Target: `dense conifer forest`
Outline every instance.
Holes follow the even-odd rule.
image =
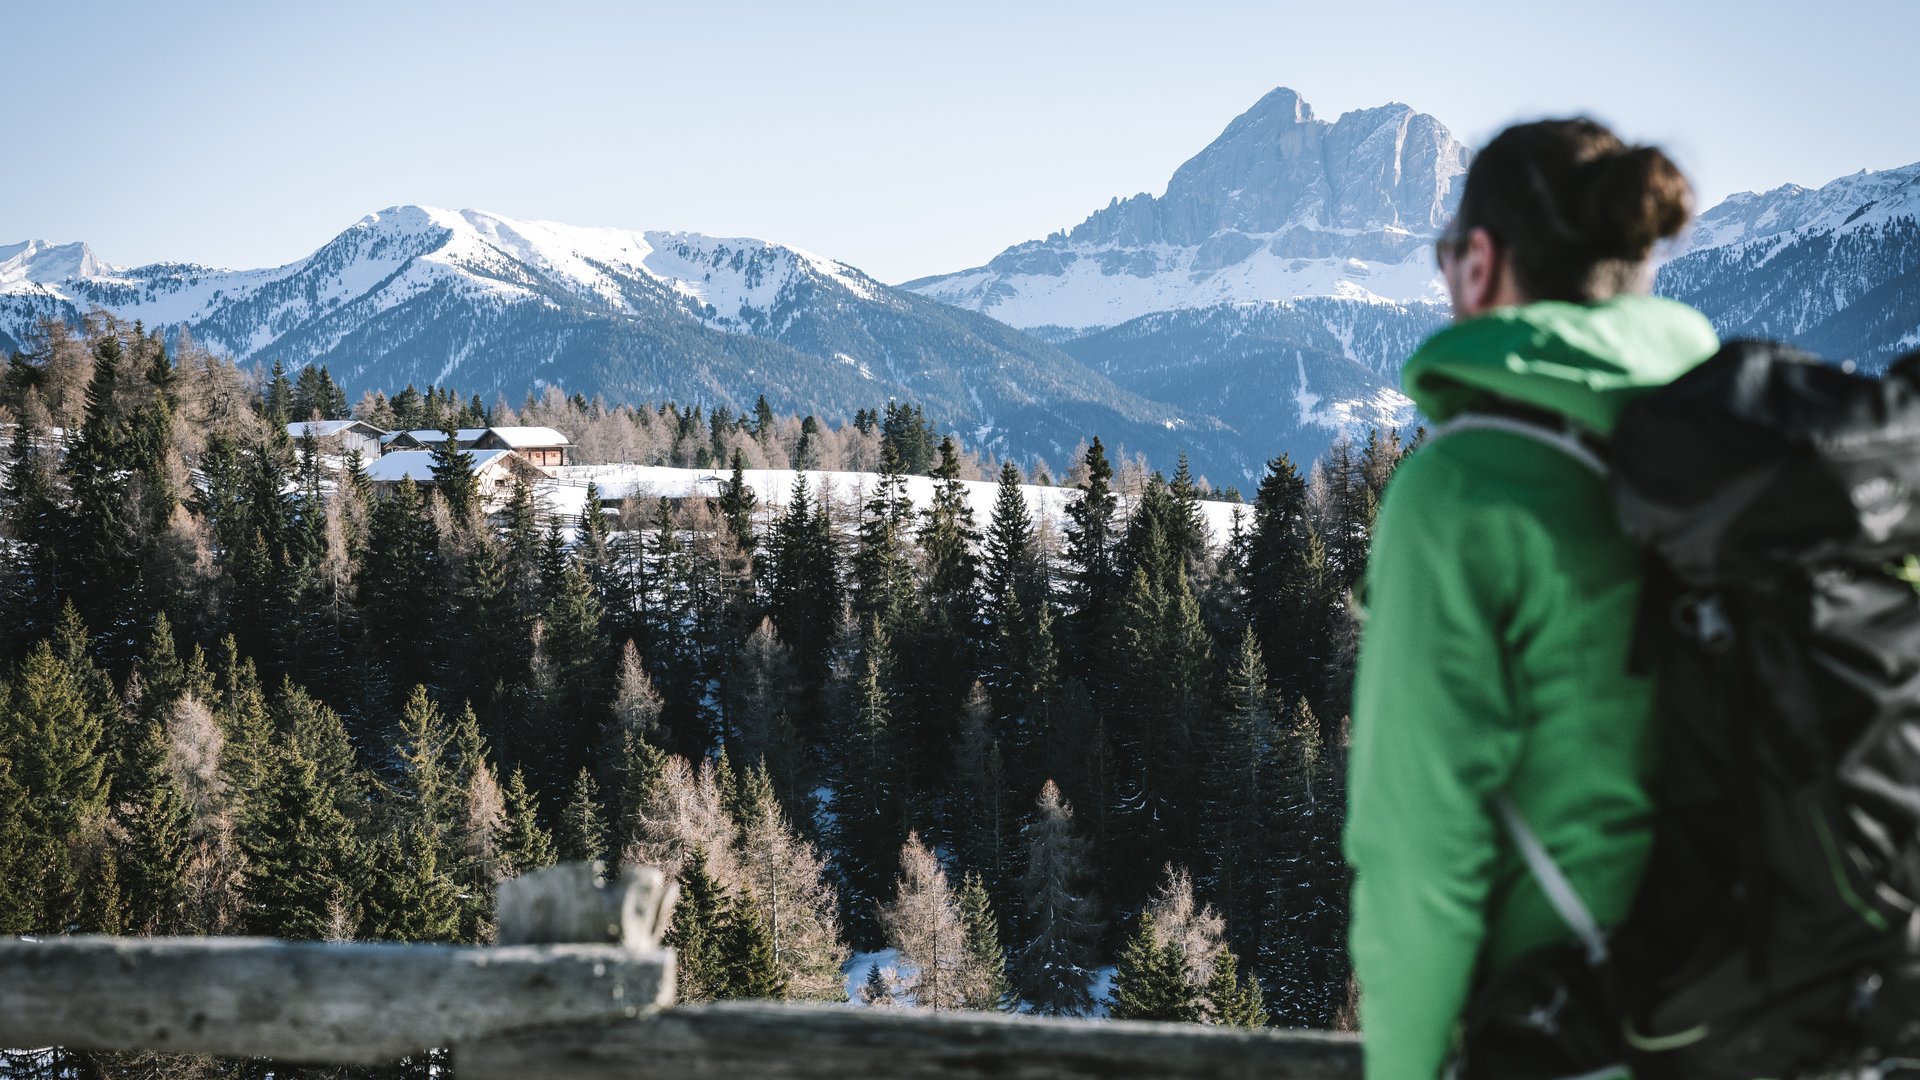
[[[1350,1025],[1345,871],[1338,852],[1354,621],[1350,606],[1378,496],[1405,449],[1390,431],[1309,467],[1276,457],[1230,535],[1207,535],[1199,479],[1116,466],[1092,437],[1062,478],[1082,491],[1059,529],[1031,517],[1020,484],[1052,481],[971,457],[912,406],[883,402],[847,423],[670,405],[615,409],[552,392],[511,409],[435,387],[349,401],[325,371],[255,373],[133,327],[99,320],[13,356],[0,383],[0,421],[9,424],[0,513],[0,933],[265,934],[298,939],[488,942],[495,883],[562,858],[658,865],[682,883],[668,941],[679,950],[682,998],[853,999],[884,1008],[1011,1009],[1229,1024]],[[489,515],[476,494],[470,455],[443,445],[430,483],[376,492],[361,461],[286,435],[288,421],[354,415],[388,428],[540,423],[568,432],[588,459],[707,466],[874,470],[882,480],[852,502],[801,477],[781,506],[761,505],[737,479],[714,497],[629,502],[616,514],[550,519],[523,482]],[[133,1075],[185,1075],[224,1066],[94,1055],[87,1067]],[[1001,485],[990,517],[975,521],[957,482],[988,470]],[[932,475],[937,497],[916,510],[901,478]]]

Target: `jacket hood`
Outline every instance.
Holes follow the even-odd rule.
[[[1621,406],[1640,392],[1666,384],[1711,356],[1720,345],[1708,318],[1685,304],[1651,296],[1623,296],[1590,305],[1551,301],[1498,309],[1446,328],[1431,336],[1403,366],[1403,389],[1427,417],[1441,423],[1488,394],[1559,414],[1601,435],[1610,435]]]

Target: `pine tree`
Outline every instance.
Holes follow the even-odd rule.
[[[742,549],[750,552],[755,548],[756,538],[753,527],[753,517],[757,507],[757,495],[747,484],[744,475],[746,463],[743,451],[737,445],[733,451],[731,462],[731,476],[719,500],[719,509],[725,522]]]
[[[682,865],[678,880],[681,888],[662,944],[675,950],[678,998],[691,1003],[715,999],[724,995],[728,987],[723,935],[730,902],[721,885],[708,872],[705,853],[696,847]]]
[[[769,542],[770,565],[766,580],[768,611],[782,639],[793,651],[799,678],[799,708],[803,716],[803,730],[817,730],[820,725],[821,697],[828,675],[828,660],[842,606],[838,555],[824,496],[816,506],[804,473],[795,482],[786,512],[776,521]]]
[[[30,650],[0,702],[0,757],[9,760],[13,781],[24,793],[19,826],[27,847],[15,864],[16,872],[40,878],[24,891],[40,892],[46,905],[29,920],[33,928],[60,933],[82,916],[80,889],[82,882],[76,851],[104,824],[108,795],[100,716],[90,709],[84,684],[44,640]]]
[[[1317,692],[1315,674],[1325,642],[1327,595],[1327,558],[1310,518],[1306,485],[1286,454],[1269,462],[1254,503],[1254,525],[1248,544],[1248,580],[1251,618],[1275,693],[1285,700]]]
[[[360,898],[354,883],[360,878],[363,861],[352,836],[352,830],[318,782],[313,764],[296,754],[285,750],[269,752],[260,788],[250,792],[236,839],[247,860],[241,881],[245,925],[250,933],[295,939],[322,940],[336,931],[336,912],[357,909]]]
[[[1119,575],[1117,559],[1119,501],[1111,487],[1113,473],[1100,440],[1096,436],[1084,457],[1088,478],[1081,486],[1082,496],[1067,507],[1066,550],[1067,576],[1080,656],[1087,654],[1096,628],[1104,625],[1109,606],[1116,601],[1126,582]]]
[[[876,621],[890,638],[899,634],[915,599],[915,577],[911,559],[909,529],[912,513],[901,459],[889,448],[883,448],[880,477],[864,508],[853,566],[855,612],[864,621]]]
[[[1021,997],[1041,1015],[1086,1015],[1092,1008],[1091,984],[1094,950],[1103,931],[1097,907],[1090,894],[1091,876],[1085,841],[1074,833],[1071,807],[1061,798],[1058,788],[1049,780],[1038,797],[1034,821],[1027,828],[1028,864],[1023,886],[1026,914],[1022,925],[1025,944],[1020,952],[1018,968]]]
[[[886,886],[892,861],[906,832],[895,769],[898,758],[893,723],[893,705],[886,662],[887,637],[876,621],[870,621],[856,671],[849,672],[843,697],[845,715],[837,727],[833,750],[835,790],[832,844],[837,853],[846,926],[855,943],[870,946],[879,941],[874,909]]]
[[[453,821],[460,779],[450,764],[452,732],[439,707],[428,696],[424,686],[414,686],[402,711],[399,723],[399,742],[394,754],[399,767],[390,793],[405,827],[422,826],[437,840]]]
[[[979,874],[970,872],[964,878],[959,902],[966,962],[961,984],[964,988],[961,1007],[978,1010],[1004,1010],[1012,1008],[1014,1001],[1011,987],[1006,976],[1007,958],[1001,942],[1000,931],[985,884]]]
[[[772,932],[753,904],[737,901],[729,904],[721,923],[721,966],[726,975],[724,992],[715,996],[724,999],[759,999],[784,1000],[789,996],[787,980],[777,961]]]
[[[556,839],[558,855],[561,861],[603,861],[607,854],[607,832],[602,816],[597,785],[584,767],[578,773],[573,783],[569,799],[561,817]]]
[[[1143,913],[1137,930],[1120,953],[1113,982],[1110,1013],[1114,1019],[1177,1022],[1193,1022],[1202,1019],[1202,1001],[1191,984],[1190,971],[1184,951],[1174,942],[1163,942],[1155,930],[1153,916]]]
[[[167,746],[162,732],[157,726],[150,731],[128,769],[128,784],[115,812],[119,827],[115,843],[124,897],[125,930],[137,934],[167,934],[183,930],[187,872],[192,851],[192,815],[167,766]],[[0,824],[0,838],[4,838],[4,824]]]
[[[533,797],[527,789],[522,771],[516,769],[511,775],[504,791],[502,823],[494,839],[503,876],[515,876],[553,864],[556,858],[551,837],[538,821]]]
[[[1265,868],[1269,835],[1264,827],[1270,796],[1268,789],[1276,734],[1265,668],[1253,630],[1243,632],[1237,653],[1227,673],[1220,707],[1210,713],[1198,740],[1203,781],[1199,789],[1198,844],[1203,892],[1220,906],[1238,946],[1250,956],[1260,953],[1259,929],[1264,923],[1268,890]]]
[[[1206,1022],[1223,1026],[1254,1028],[1265,1027],[1269,1020],[1259,982],[1251,977],[1241,979],[1238,974],[1237,962],[1229,950],[1216,962],[1212,978],[1208,981],[1204,994],[1203,1012]]]
[[[870,1007],[890,1008],[899,1004],[896,995],[897,976],[883,970],[878,963],[871,963],[869,967],[867,976],[862,985],[860,995],[862,1003]]]
[[[424,826],[417,824],[383,836],[374,847],[369,884],[365,894],[364,934],[371,939],[409,942],[457,940],[462,917],[454,882],[438,860],[436,840]]]
[[[964,700],[975,677],[980,640],[977,560],[973,548],[979,539],[959,474],[957,448],[950,437],[941,443],[933,500],[919,535],[926,562],[926,575],[913,625],[904,629],[907,710],[903,727],[913,769],[913,787],[923,798],[943,787]]]

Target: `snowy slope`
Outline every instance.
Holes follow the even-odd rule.
[[[1661,267],[1656,286],[1660,292],[1695,305],[1710,316],[1723,336],[1783,338],[1821,355],[1878,366],[1920,346],[1920,162],[1897,169],[1852,174],[1814,190],[1790,184],[1767,192],[1736,194],[1702,215],[1681,253]]]
[[[726,471],[615,464],[548,469],[557,479],[537,482],[536,491],[547,511],[575,518],[585,506],[585,483],[591,480],[605,499],[710,496],[719,496],[732,475]],[[880,474],[865,472],[808,471],[804,474],[814,496],[829,490],[833,498],[862,500],[878,485]],[[783,507],[790,501],[795,481],[803,474],[794,470],[743,470],[743,478],[762,508]],[[1077,488],[1025,485],[1021,490],[1036,521],[1047,520],[1061,528],[1066,507],[1080,496]],[[1206,500],[1199,505],[1215,544],[1224,542],[1231,533],[1235,512],[1251,516],[1251,509],[1242,504]],[[990,516],[999,485],[989,481],[962,481],[976,524],[984,527]],[[926,476],[906,476],[907,494],[918,510],[931,506],[936,481]]]
[[[910,282],[903,287],[985,313],[1016,326],[1085,329],[1113,326],[1154,312],[1304,297],[1334,297],[1366,302],[1419,302],[1445,299],[1428,248],[1456,202],[1468,152],[1437,119],[1399,104],[1347,113],[1334,122],[1319,120],[1294,91],[1280,87],[1232,122],[1219,138],[1175,171],[1164,194],[1117,200],[1070,231],[1009,248],[984,267]]]

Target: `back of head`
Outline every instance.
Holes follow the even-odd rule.
[[[1692,190],[1679,168],[1656,146],[1631,146],[1596,121],[1580,118],[1534,122],[1508,128],[1477,154],[1471,165],[1452,235],[1463,236],[1472,228],[1484,228],[1509,256],[1518,288],[1531,299],[1594,302],[1625,292],[1646,292],[1651,284],[1649,258],[1655,242],[1677,234],[1691,217]]]

